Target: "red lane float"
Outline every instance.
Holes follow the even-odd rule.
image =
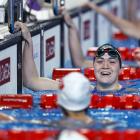
[[[128,67],[123,67],[120,72],[119,76],[119,80],[128,80],[139,79],[140,77],[140,68]],[[59,80],[67,74],[71,72],[81,72],[81,69],[79,68],[57,68],[53,69],[52,79],[57,80]],[[84,71],[84,75],[91,81],[95,81],[96,79],[94,72],[94,68],[92,67],[90,68],[85,68]]]
[[[88,138],[88,140],[139,140],[140,136],[140,132],[139,130],[131,129],[121,131],[117,130],[105,129],[107,130],[90,130],[82,129],[78,131],[80,132],[80,133]]]
[[[139,61],[140,61],[140,47],[136,47],[138,48],[134,48],[132,51],[132,55],[134,59],[134,60]]]
[[[96,94],[91,94],[91,101],[89,107],[89,108],[94,109],[99,108],[103,108],[110,107],[116,109],[140,109],[140,96],[136,95],[129,94],[127,95],[120,96],[116,96],[112,94],[109,94],[104,96],[100,96]],[[47,94],[41,95],[40,107],[41,106],[43,108],[50,109],[54,109],[58,107],[57,102],[57,95],[52,93],[53,94]]]
[[[41,106],[43,108],[49,109],[53,109],[58,107],[57,104],[57,95],[55,94],[43,94],[45,95],[41,95],[40,107]]]
[[[129,94],[120,96],[116,96],[110,93],[110,94],[103,96],[101,96],[97,94],[91,94],[91,101],[89,107],[90,108],[92,109],[101,108],[111,107],[115,109],[140,109],[140,96],[136,95]],[[13,108],[11,109],[18,108],[24,109],[28,108],[31,108],[33,103],[33,99],[31,95],[0,95],[0,107],[5,108]],[[51,93],[47,94],[45,94],[41,95],[40,101],[40,105],[42,108],[49,109],[54,109],[58,107],[57,102],[57,94]]]
[[[67,74],[71,72],[81,72],[81,69],[79,68],[55,68],[53,69],[52,78],[54,80],[58,80],[65,76]]]
[[[105,129],[100,130],[88,129],[80,129],[78,130],[74,130],[76,131],[83,135],[89,140],[139,140],[140,136],[140,130],[133,129],[121,130],[123,131],[119,130]],[[60,134],[60,131],[56,130],[39,129],[29,130],[16,130],[13,129],[9,130],[0,130],[0,140],[19,140],[20,137],[20,140],[32,140],[30,139],[37,140],[45,140],[55,138]]]
[[[0,95],[0,107],[3,108],[23,108],[21,109],[31,108],[33,104],[33,99],[32,95],[26,94],[17,94],[19,95],[11,94],[8,94],[4,95]]]
[[[52,130],[39,129],[29,130],[16,130],[12,129],[14,130],[8,130],[7,133],[7,139],[2,139],[1,138],[1,135],[0,138],[1,140],[17,140],[21,139],[19,140],[33,140],[31,139],[36,140],[47,140],[48,138],[55,137],[58,133],[60,131]]]
[[[85,68],[84,71],[84,75],[91,81],[95,81],[96,79],[94,72],[94,68]]]
[[[1,129],[0,132],[0,140],[8,140],[8,131],[3,129]]]
[[[120,52],[122,60],[130,61],[134,61],[133,50],[132,48],[119,47],[118,50]]]
[[[125,47],[119,47],[118,50],[120,53],[122,61],[123,60],[132,60],[132,52],[130,52],[130,49]]]
[[[140,77],[140,68],[126,67],[125,67],[121,69],[119,76],[119,80],[128,80],[139,79]],[[84,71],[84,75],[91,81],[95,81],[96,79],[94,72],[94,68],[85,68]]]
[[[118,131],[112,130],[102,130],[98,133],[97,137],[101,140],[119,140],[121,136],[121,135]]]
[[[136,68],[136,78],[139,79],[140,77],[140,68]]]
[[[140,47],[132,48],[125,47],[121,46],[122,47],[117,48],[121,55],[122,60],[135,61],[136,60],[140,61]],[[95,57],[96,51],[98,49],[94,49],[95,47],[91,48],[90,47],[87,51],[87,57],[91,57],[91,58]]]
[[[112,94],[108,94],[110,95],[101,96],[97,95],[91,95],[91,102],[89,106],[89,108],[102,108],[111,107],[117,109],[140,109],[140,96],[136,95],[129,94],[127,95],[120,96],[116,96]]]
[[[91,58],[95,57],[96,51],[98,47],[92,47],[88,49],[87,54],[88,57],[93,57]]]
[[[130,80],[137,79],[137,77],[136,68],[130,67],[126,67],[122,68],[120,73],[119,76],[119,80]]]
[[[113,39],[122,41],[125,40],[129,39],[129,37],[125,34],[121,32],[117,32],[113,34],[112,37]],[[129,46],[125,46],[123,47],[127,47]]]

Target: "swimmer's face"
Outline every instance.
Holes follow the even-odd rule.
[[[120,70],[120,63],[118,58],[116,57],[112,57],[107,54],[109,53],[105,53],[104,55],[100,57],[96,57],[93,63],[95,75],[98,83],[101,84],[107,85],[111,85],[117,82],[118,81],[118,77]]]
[[[132,54],[133,54],[134,58],[136,61],[140,61],[140,48],[136,48]]]

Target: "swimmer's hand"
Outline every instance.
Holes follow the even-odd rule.
[[[17,119],[4,113],[0,113],[0,121],[4,122],[3,123],[7,122],[11,122],[24,123],[33,124],[40,125],[44,125],[48,127],[56,127],[57,129],[58,125],[55,121],[53,121],[55,122],[43,120],[34,120],[36,119],[31,120]]]
[[[16,119],[15,118],[4,113],[0,113],[0,121],[15,121]]]
[[[17,31],[21,31],[22,36],[25,41],[29,43],[32,42],[31,35],[27,27],[24,23],[17,21],[16,21],[14,26],[15,28],[16,33]]]
[[[97,5],[92,2],[87,2],[83,4],[82,7],[85,7],[90,8],[96,10],[97,6]]]
[[[75,27],[75,26],[70,15],[67,10],[63,10],[62,13],[62,14],[64,18],[64,20],[66,24],[69,28],[74,27]]]

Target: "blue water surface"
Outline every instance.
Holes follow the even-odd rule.
[[[61,120],[64,116],[60,108],[54,109],[44,109],[40,107],[40,96],[44,94],[49,94],[51,93],[60,94],[56,91],[38,91],[36,92],[28,89],[24,89],[23,93],[26,94],[31,94],[33,97],[33,102],[34,100],[33,107],[30,109],[1,109],[1,112],[3,112],[12,116],[16,118],[17,121],[13,122],[4,122],[0,123],[0,129],[37,129],[41,128],[54,129],[56,129],[46,124],[40,123],[34,123],[34,119],[36,122],[36,120],[48,122],[57,121]],[[130,128],[139,129],[140,129],[140,110],[118,110],[110,108],[107,108],[103,109],[88,109],[87,113],[96,121],[98,122],[93,127],[94,129],[98,128],[102,128],[102,124],[100,127],[99,122],[112,122],[112,125],[108,125],[107,129],[117,129],[122,130]],[[132,94],[139,95],[140,93],[140,80],[128,80],[124,81],[120,81],[120,82],[123,86],[122,90],[112,92],[114,94],[119,95],[117,96],[128,94]],[[96,91],[96,95],[97,93],[102,96],[103,96],[111,92],[103,92]],[[97,83],[93,82],[92,84],[94,85]]]

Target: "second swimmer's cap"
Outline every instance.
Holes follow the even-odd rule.
[[[60,134],[58,140],[88,140],[85,136],[81,134],[76,131],[72,130],[63,130]]]
[[[90,83],[88,79],[81,73],[77,72],[73,72],[67,75],[62,79],[63,87],[58,95],[58,100],[57,100],[59,105],[63,107],[65,109],[71,111],[80,111],[88,107],[90,103]]]

